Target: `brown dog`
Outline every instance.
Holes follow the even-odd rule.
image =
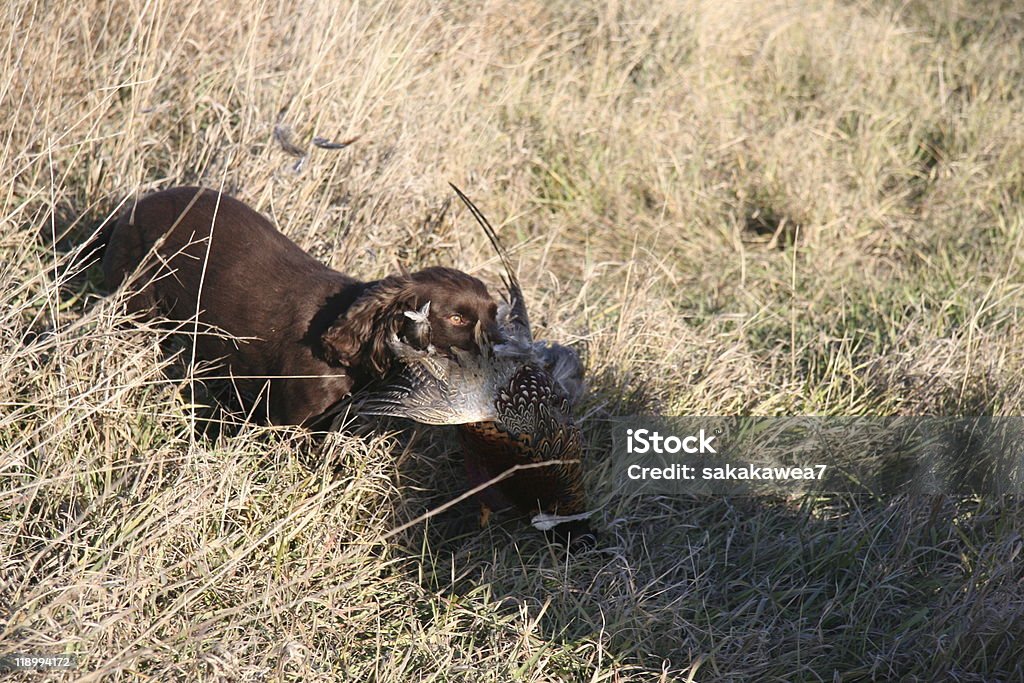
[[[103,268],[108,287],[115,288],[134,272],[127,308],[180,322],[181,331],[199,330],[194,340],[197,359],[220,362],[235,379],[242,395],[255,395],[271,423],[313,425],[350,392],[387,371],[393,360],[386,340],[394,333],[446,351],[452,347],[473,351],[477,323],[492,339],[497,337],[496,304],[481,281],[460,271],[439,267],[365,283],[324,266],[283,235],[266,218],[238,200],[209,189],[182,187],[161,191],[141,199],[107,230]]]

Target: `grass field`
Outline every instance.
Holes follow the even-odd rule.
[[[693,415],[1024,415],[1024,11],[1017,2],[894,1],[462,2],[193,1],[10,0],[0,11],[9,31],[0,37],[0,537],[0,654],[72,652],[81,656],[78,672],[46,675],[78,680],[663,681],[1024,681],[1024,505],[1019,501],[941,498],[886,501],[656,497],[616,493],[600,442],[603,416],[641,410]],[[371,280],[404,266],[450,265],[497,283],[497,260],[467,212],[451,201],[450,180],[468,191],[514,249],[539,336],[585,347],[591,388],[580,414],[592,448],[587,481],[601,538],[596,550],[569,555],[511,516],[478,531],[470,502],[385,539],[384,534],[466,490],[457,449],[447,432],[399,425],[357,435],[250,426],[216,441],[196,437],[177,359],[162,352],[159,330],[125,320],[77,249],[102,222],[142,192],[196,182],[230,191],[271,217],[288,236],[332,266]],[[283,126],[310,154],[300,169],[273,136]],[[342,151],[313,148],[312,137],[358,141]]]

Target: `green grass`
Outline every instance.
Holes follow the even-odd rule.
[[[11,32],[0,49],[0,453],[0,653],[75,651],[83,666],[67,679],[88,680],[791,681],[1015,681],[1024,678],[1023,524],[1019,500],[688,499],[615,491],[604,417],[643,409],[695,415],[1024,415],[1024,114],[1022,107],[1024,15],[1014,2],[762,2],[374,4],[177,2],[15,2],[3,10]],[[468,191],[513,248],[539,336],[585,346],[591,388],[580,411],[589,443],[587,483],[601,536],[597,549],[569,556],[513,517],[479,530],[469,501],[386,539],[388,532],[462,494],[466,487],[457,447],[448,432],[404,425],[338,431],[318,440],[298,430],[249,427],[214,442],[196,436],[178,362],[161,351],[159,329],[123,318],[119,296],[103,297],[96,268],[82,268],[73,248],[128,200],[156,188],[194,182],[228,189],[272,218],[286,234],[331,266],[366,278],[436,264],[459,267],[498,284],[496,258],[468,215],[450,200],[449,180]],[[279,122],[306,148],[314,135],[359,141],[342,152],[313,149],[301,173],[272,137]]]

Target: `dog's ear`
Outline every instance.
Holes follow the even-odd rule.
[[[327,360],[344,366],[353,367],[365,362],[378,375],[384,375],[391,366],[391,352],[387,344],[388,339],[399,332],[405,320],[404,311],[415,309],[417,303],[412,281],[408,278],[391,276],[380,281],[353,303],[345,313],[322,334],[321,340]]]

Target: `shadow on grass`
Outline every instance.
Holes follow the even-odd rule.
[[[497,524],[474,536],[437,540],[426,534],[421,570],[427,589],[453,598],[470,595],[483,584],[513,612],[525,604],[537,621],[539,636],[570,652],[598,639],[621,659],[651,673],[665,669],[681,676],[699,659],[712,680],[941,680],[953,675],[960,680],[1019,680],[1024,672],[1020,637],[1024,632],[1024,607],[1019,570],[1023,510],[1018,501],[985,502],[903,498],[882,504],[846,499],[795,502],[765,499],[648,497],[618,500],[605,513],[605,527],[596,550],[572,554],[549,544],[525,524]]]
[[[532,635],[544,641],[549,670],[571,681],[593,673],[579,668],[598,641],[625,668],[655,679],[664,671],[684,679],[697,668],[696,680],[1021,680],[1024,675],[1024,589],[1020,579],[1024,552],[1024,500],[900,496],[884,500],[839,495],[819,498],[668,496],[617,491],[600,421],[584,426],[591,438],[587,485],[599,541],[594,549],[572,552],[548,542],[521,517],[500,516],[484,529],[474,526],[475,506],[409,530],[400,538],[426,591],[452,602],[497,601],[497,612],[511,618],[525,611],[536,626]],[[427,456],[418,486],[432,494],[418,501],[420,513],[465,491],[457,448],[440,446],[445,462]],[[617,408],[635,409],[648,399],[638,394]]]

